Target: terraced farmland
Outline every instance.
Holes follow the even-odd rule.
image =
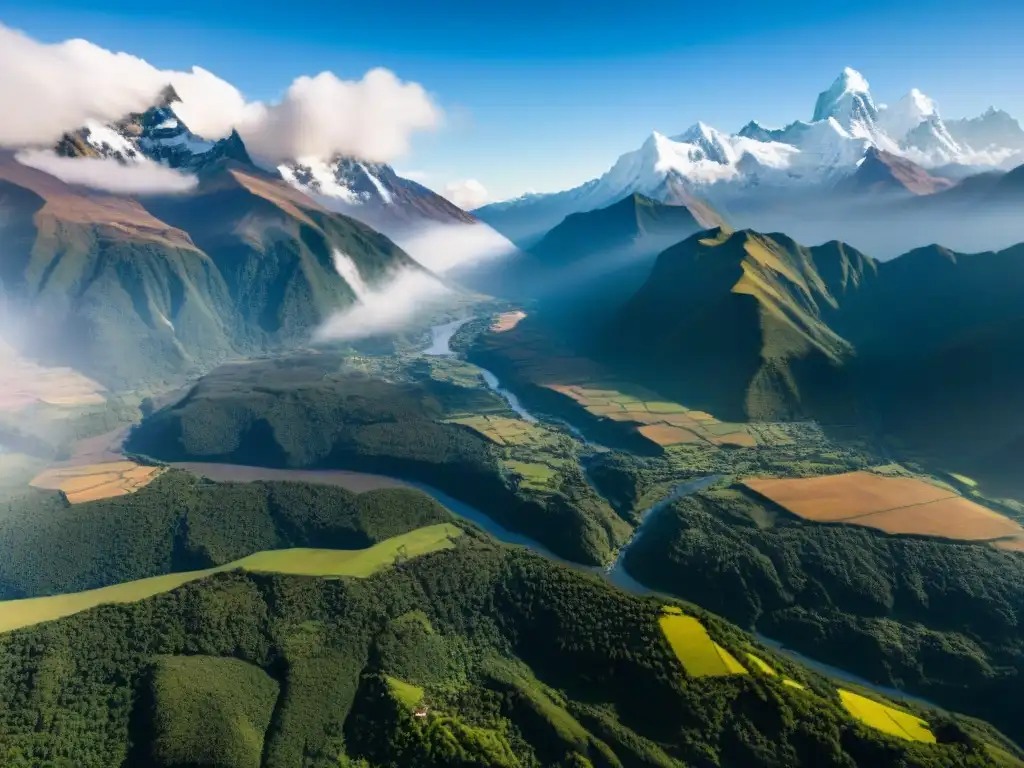
[[[801,518],[817,522],[845,523],[874,528],[892,534],[926,535],[966,541],[989,541],[1007,548],[1018,548],[1018,537],[1024,536],[1024,529],[1016,522],[942,487],[909,477],[887,477],[869,472],[860,471],[812,478],[747,478],[742,484]]]
[[[156,479],[164,470],[159,467],[143,466],[131,461],[116,461],[70,467],[53,468],[45,470],[35,477],[30,484],[37,488],[63,491],[70,504],[74,504],[125,495],[136,492]]]

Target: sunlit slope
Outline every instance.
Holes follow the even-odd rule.
[[[784,236],[717,229],[695,235],[662,253],[645,285],[631,299],[613,325],[609,345],[622,361],[637,360],[652,380],[663,383],[686,396],[685,402],[708,407],[733,417],[770,418],[800,415],[823,400],[841,400],[839,370],[852,353],[851,345],[830,328],[826,318],[839,307],[839,298],[872,277],[873,261],[838,243],[809,249]]]

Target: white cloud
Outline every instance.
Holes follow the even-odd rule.
[[[441,112],[420,84],[403,82],[387,69],[376,68],[370,71],[359,81],[343,81],[328,71],[313,77],[299,77],[290,87],[281,102],[269,105],[253,104],[237,127],[251,152],[273,161],[304,157],[326,158],[338,153],[357,156],[370,162],[387,162],[407,152],[412,132],[436,127],[440,123]]]
[[[15,155],[18,162],[45,172],[70,184],[77,184],[121,194],[146,194],[187,192],[198,184],[197,178],[149,161],[141,161],[137,164],[123,165],[113,159],[101,158],[73,158],[61,157],[51,151],[25,150]]]
[[[315,332],[314,339],[319,342],[345,341],[398,332],[415,324],[415,322],[442,305],[452,291],[434,276],[418,270],[408,269],[397,274],[382,286],[363,292],[358,301],[347,309],[331,317]]]
[[[465,179],[450,182],[445,185],[442,195],[458,206],[467,211],[484,205],[488,200],[488,193],[485,187],[478,181],[474,179]]]
[[[108,122],[149,107],[167,84],[172,84],[182,101],[173,108],[194,133],[215,140],[237,129],[252,153],[272,162],[304,156],[329,157],[337,153],[354,155],[369,161],[387,162],[407,151],[412,133],[439,126],[443,113],[420,84],[402,81],[387,69],[373,69],[358,81],[341,80],[330,72],[296,78],[278,103],[248,102],[236,87],[198,66],[187,72],[161,70],[130,54],[112,52],[81,39],[43,45],[21,33],[0,25],[0,146],[51,146],[65,132],[77,129],[90,120]]]
[[[513,243],[486,224],[470,224],[433,225],[409,235],[396,235],[393,239],[407,253],[423,266],[437,273],[443,273],[460,266],[466,266],[485,260],[510,255],[517,250]]]

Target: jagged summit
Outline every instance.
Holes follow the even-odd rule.
[[[863,138],[876,138],[879,133],[877,126],[879,111],[870,92],[868,81],[858,72],[848,67],[833,83],[829,89],[819,94],[813,116],[813,123],[833,118],[852,136]]]

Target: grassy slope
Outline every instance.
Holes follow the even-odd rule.
[[[344,550],[297,548],[258,552],[241,559],[208,569],[163,575],[82,592],[11,601],[0,601],[0,632],[5,632],[68,616],[100,605],[132,602],[145,599],[220,572],[238,569],[259,573],[273,573],[305,576],[366,578],[401,559],[410,558],[452,547],[451,539],[461,536],[461,529],[444,522],[387,539],[364,550]]]

